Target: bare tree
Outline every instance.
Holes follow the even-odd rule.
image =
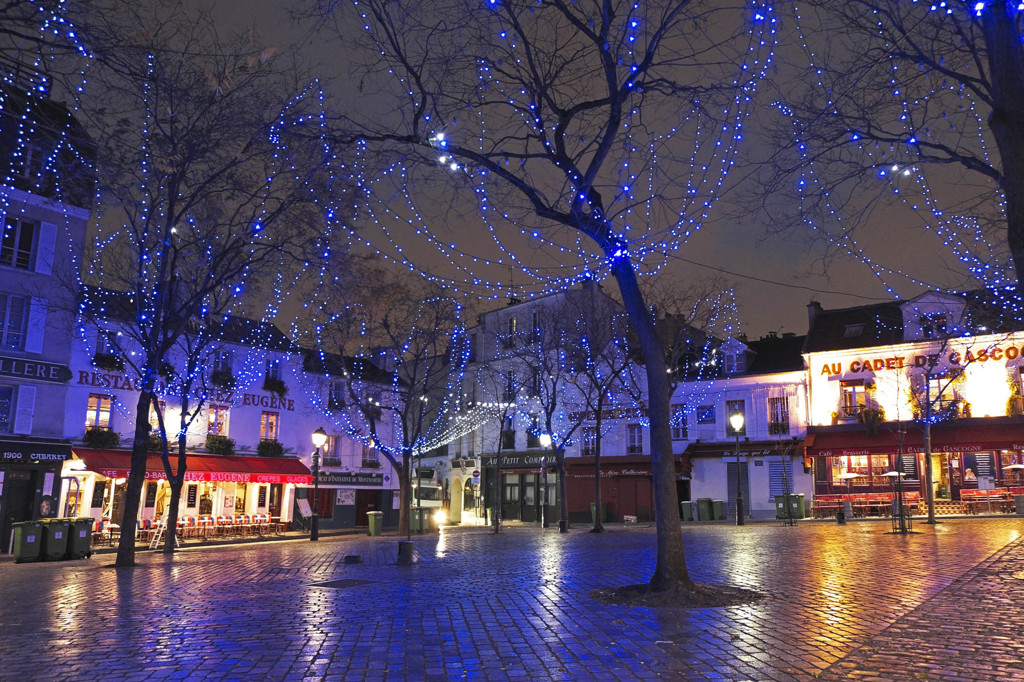
[[[398,278],[381,278],[372,283],[368,282],[358,298],[365,299],[365,305],[345,305],[339,310],[331,310],[329,298],[321,304],[316,342],[320,368],[331,356],[343,363],[348,410],[337,413],[348,433],[379,450],[394,468],[400,483],[399,532],[410,533],[409,509],[412,498],[413,460],[446,443],[448,418],[457,411],[462,378],[468,356],[459,302],[438,290],[417,293]]]
[[[334,2],[321,3],[338,27],[347,50],[354,44],[346,31],[359,25],[370,40],[361,88],[375,87],[368,117],[346,121],[358,136],[339,135],[339,141],[355,140],[394,159],[398,192],[410,198],[423,188],[436,200],[439,173],[451,174],[450,188],[481,204],[484,226],[507,253],[532,252],[549,267],[530,265],[518,257],[509,259],[538,281],[564,282],[572,268],[614,278],[648,362],[658,558],[649,586],[655,590],[695,588],[686,569],[677,505],[668,418],[669,392],[655,326],[636,279],[644,264],[681,245],[705,218],[731,162],[750,90],[760,76],[772,41],[759,38],[765,15],[693,0],[668,0],[640,5],[624,0],[534,2],[507,0],[484,3],[463,0],[411,5],[372,0],[350,7],[351,14]],[[428,228],[421,231],[450,258],[460,258],[460,248]],[[378,198],[374,183],[366,183],[368,207]],[[494,261],[467,261],[466,270]],[[397,257],[409,260],[407,246]]]
[[[951,269],[997,286],[1017,281],[1024,269],[1024,48],[1021,13],[1016,3],[998,1],[942,4],[893,0],[813,0],[800,6],[799,15],[785,17],[790,28],[789,66],[781,66],[775,78],[779,118],[770,138],[781,142],[764,149],[762,216],[779,230],[813,227],[832,249],[871,263],[875,275],[891,281],[902,264],[887,263],[884,255],[862,252],[858,235],[872,223],[897,223],[919,230],[913,238],[918,243],[931,230],[944,244],[933,258],[950,257]],[[895,221],[891,217],[894,204],[905,209]],[[930,276],[948,275],[933,267]]]
[[[273,283],[264,294],[269,301],[287,286],[287,273],[324,248],[324,220],[311,191],[325,185],[321,152],[306,130],[301,137],[290,134],[298,125],[307,128],[318,98],[291,94],[294,75],[287,69],[278,69],[270,49],[242,40],[223,45],[209,18],[172,2],[165,17],[123,5],[117,14],[107,14],[95,34],[102,34],[93,81],[96,98],[83,100],[81,113],[100,141],[99,180],[107,214],[98,219],[83,279],[100,287],[89,291],[81,309],[86,316],[102,316],[107,303],[104,292],[129,299],[132,310],[124,335],[133,352],[124,359],[140,385],[125,508],[126,523],[134,523],[144,480],[150,409],[158,370],[175,344],[199,323],[236,311],[243,293],[249,293],[261,280]],[[121,535],[116,565],[134,565],[134,532]]]

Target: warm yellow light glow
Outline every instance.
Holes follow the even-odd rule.
[[[447,523],[448,518],[446,511],[442,509],[438,509],[433,515],[435,523],[439,525]]]
[[[738,432],[743,429],[745,421],[744,414],[737,412],[730,415],[729,420],[731,427],[734,432]]]
[[[314,446],[318,449],[322,448],[327,441],[328,435],[323,428],[318,428],[313,432],[311,437],[313,442]]]

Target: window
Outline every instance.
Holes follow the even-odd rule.
[[[10,219],[4,225],[3,237],[0,246],[0,265],[26,270],[31,270],[33,266],[33,254],[38,228],[34,223],[14,219]]]
[[[530,387],[531,391],[530,395],[536,397],[541,396],[541,378],[540,369],[536,367],[532,368]]]
[[[867,400],[866,389],[863,380],[840,381],[840,387],[841,395],[840,416],[845,419],[851,419],[856,417],[866,406]]]
[[[346,406],[345,395],[345,385],[343,380],[331,380],[328,392],[328,409],[335,411],[343,410]]]
[[[746,359],[745,354],[742,352],[730,353],[726,353],[724,357],[724,362],[725,372],[728,374],[732,374],[741,373],[746,371]]]
[[[208,434],[213,435],[227,436],[229,427],[229,416],[230,408],[226,405],[221,405],[211,404],[208,410]]]
[[[673,440],[684,440],[688,437],[687,428],[687,419],[684,410],[685,405],[677,404],[672,406],[671,413],[671,436]]]
[[[227,350],[221,350],[215,352],[213,356],[212,370],[215,372],[221,372],[231,374],[233,370],[233,351]]]
[[[86,427],[89,428],[95,427],[109,429],[111,425],[112,396],[100,394],[90,394],[88,401],[86,421]]]
[[[14,386],[0,386],[0,432],[9,434],[12,430],[13,422]]]
[[[858,337],[862,335],[864,330],[864,324],[849,324],[844,326],[844,338],[851,338]]]
[[[149,422],[151,429],[156,433],[159,429],[159,417],[157,413],[158,409],[161,415],[166,415],[166,409],[165,401],[158,401],[158,406],[150,405]],[[165,428],[167,426],[165,422]]]
[[[279,426],[279,413],[275,412],[265,412],[261,413],[260,428],[260,440],[278,440]]]
[[[503,402],[510,403],[514,401],[516,394],[516,379],[514,371],[509,371],[506,378],[503,396]]]
[[[530,424],[527,430],[527,448],[536,448],[541,447],[540,435],[541,431],[540,419],[539,415],[534,414],[529,416]]]
[[[29,307],[28,298],[6,294],[0,294],[0,329],[0,348],[11,350],[25,350]]]
[[[738,430],[734,430],[729,417],[734,414],[741,414],[745,416],[745,401],[741,400],[725,401],[726,415],[726,436],[743,436],[747,433],[746,429],[747,425],[745,420],[742,427]]]
[[[366,444],[362,444],[361,466],[366,467],[379,467],[379,462],[377,450],[370,444]]]
[[[506,418],[504,426],[501,433],[501,448],[510,450],[515,448],[515,434],[513,417],[510,416]]]
[[[641,424],[627,424],[627,454],[643,454],[643,432]]]
[[[947,316],[943,311],[936,313],[923,314],[919,320],[922,331],[922,338],[929,339],[941,338],[945,336],[947,331]]]
[[[540,322],[540,311],[536,310],[532,312],[532,328],[531,330],[533,343],[540,343],[542,339],[542,334]]]
[[[957,401],[957,396],[953,386],[954,379],[950,376],[932,376],[928,378],[928,398],[931,402],[931,409],[932,413],[944,411],[951,407]]]
[[[503,348],[508,349],[515,347],[515,337],[517,333],[518,326],[516,316],[509,316],[506,320],[506,328],[504,337],[502,340],[502,344]]]
[[[265,367],[266,367],[265,376],[267,378],[278,380],[281,380],[281,373],[279,361],[276,359],[267,359]]]
[[[697,408],[697,424],[712,424],[716,423],[716,418],[715,407],[712,405],[702,405]]]
[[[341,437],[336,435],[328,435],[324,445],[321,451],[323,466],[340,466],[339,452]]]
[[[469,352],[468,363],[475,363],[479,355],[478,343],[479,341],[479,335],[474,333],[470,335]]]
[[[788,397],[770,397],[768,400],[768,411],[769,433],[772,435],[788,435],[790,432],[790,426]]]
[[[596,456],[597,438],[597,428],[594,426],[586,426],[582,428],[581,449],[581,456],[588,457]]]
[[[118,345],[116,340],[117,334],[110,330],[100,329],[97,334],[96,353],[113,355],[118,353]]]

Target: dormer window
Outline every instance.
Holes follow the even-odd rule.
[[[929,339],[941,338],[945,336],[947,331],[947,315],[943,312],[922,314],[919,320],[922,332],[922,338]]]
[[[746,371],[746,355],[742,352],[735,353],[724,353],[724,366],[726,374],[738,374]]]
[[[844,326],[844,338],[852,338],[861,336],[863,334],[864,326],[863,324],[850,324]]]

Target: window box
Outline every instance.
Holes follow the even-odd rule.
[[[233,390],[236,385],[236,381],[230,369],[216,369],[211,373],[210,380],[214,386],[225,390]]]
[[[283,380],[270,376],[264,377],[263,390],[276,394],[278,397],[282,398],[288,393],[288,389]]]
[[[206,439],[205,448],[208,453],[223,455],[234,455],[235,445],[234,440],[222,435],[213,434],[209,434]]]
[[[120,435],[108,428],[100,427],[88,427],[83,437],[83,442],[90,447],[100,449],[107,449],[119,447],[120,442]]]
[[[380,462],[376,460],[363,460],[361,463],[361,467],[366,468],[380,468],[381,466]]]
[[[97,352],[92,359],[92,364],[99,369],[107,371],[124,371],[124,359],[119,355],[111,353],[101,353]]]
[[[282,457],[284,454],[284,449],[281,443],[276,440],[265,439],[261,440],[257,448],[257,454],[261,457]]]

